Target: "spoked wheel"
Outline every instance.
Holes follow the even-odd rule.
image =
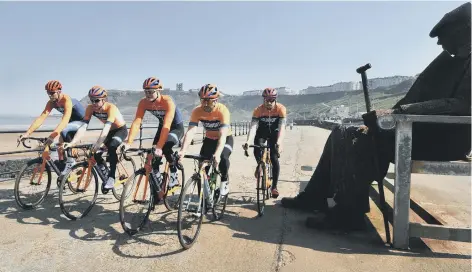
[[[112,192],[115,198],[119,201],[121,200],[121,196],[124,189],[126,183],[129,179],[136,171],[136,166],[134,161],[130,156],[129,158],[125,157],[117,164],[116,173],[115,184],[112,190]]]
[[[271,163],[267,163],[266,165],[266,169],[265,174],[267,178],[266,181],[266,195],[265,193],[266,200],[267,200],[272,197],[272,191],[271,193],[272,187],[272,180],[273,182],[272,173],[272,167]]]
[[[166,193],[163,200],[165,206],[169,211],[173,210],[177,210],[180,202],[180,198],[182,191],[183,186],[185,186],[184,182],[185,178],[184,171],[183,167],[179,167],[182,169],[177,168],[177,176],[179,184],[172,187],[169,187],[170,177],[165,172],[163,175],[163,181],[164,183],[167,179],[167,188]]]
[[[193,245],[197,239],[200,232],[203,218],[205,201],[200,183],[200,179],[196,173],[192,178],[187,181],[181,193],[180,203],[178,209],[177,229],[179,241],[183,248],[188,249],[193,246]]]
[[[61,184],[59,188],[59,201],[62,212],[68,218],[72,220],[80,219],[86,216],[92,209],[96,201],[98,194],[99,183],[97,174],[94,168],[91,168],[89,173],[88,162],[85,161],[74,165],[69,172],[65,174],[61,181]]]
[[[146,180],[145,168],[141,168],[133,174],[125,184],[123,191],[122,197],[121,197],[119,210],[120,222],[124,230],[127,234],[132,235],[140,231],[148,221],[154,200],[154,196],[151,190],[150,182]]]
[[[266,173],[265,164],[261,163],[260,163],[258,167],[257,186],[257,197],[258,215],[261,216],[264,214],[265,206],[265,201],[267,198],[267,193],[268,189],[266,187]]]
[[[30,210],[35,208],[43,202],[49,191],[51,184],[51,171],[47,163],[42,173],[41,174],[42,158],[37,158],[29,161],[23,166],[17,178],[16,178],[14,190],[15,200],[19,207],[26,210]]]

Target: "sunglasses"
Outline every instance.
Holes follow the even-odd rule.
[[[101,100],[102,99],[94,99],[90,101],[94,104],[98,104]]]
[[[143,91],[147,94],[152,94],[156,92],[156,90],[152,89],[146,89]]]
[[[47,95],[50,96],[52,96],[58,92],[53,92],[47,91]]]
[[[271,103],[276,101],[276,99],[266,99],[263,101]]]
[[[201,99],[200,98],[201,102],[208,103],[216,101],[216,99],[212,99],[206,98],[205,99]]]

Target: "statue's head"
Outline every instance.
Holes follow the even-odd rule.
[[[471,51],[471,3],[467,2],[459,7],[444,15],[442,19],[434,26],[430,33],[430,38],[438,37],[438,45],[441,45],[445,51],[456,57],[467,57]]]

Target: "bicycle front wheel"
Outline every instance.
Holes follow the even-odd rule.
[[[198,176],[195,175],[187,181],[181,193],[180,203],[178,208],[177,231],[180,244],[184,249],[188,249],[193,246],[199,235],[203,219],[205,203],[205,199],[204,199],[200,180]]]
[[[149,181],[146,181],[146,176],[145,169],[141,168],[134,173],[125,184],[120,202],[119,212],[120,222],[124,231],[130,236],[140,231],[144,226],[148,220],[153,205],[154,197]]]
[[[68,218],[72,220],[80,219],[86,216],[92,209],[97,199],[99,186],[97,173],[93,167],[89,173],[88,162],[85,161],[74,165],[68,173],[62,178],[60,187],[59,188],[59,201],[62,212]]]
[[[258,165],[257,184],[257,199],[258,215],[261,216],[264,214],[265,206],[266,194],[267,190],[266,185],[266,178],[267,180],[265,164],[261,163]]]
[[[117,164],[116,173],[115,185],[112,189],[112,192],[115,198],[119,201],[121,200],[121,196],[124,190],[125,184],[136,171],[136,166],[134,161],[131,157],[127,158],[128,157],[123,157],[123,159]]]
[[[19,207],[25,210],[30,210],[35,208],[43,202],[49,191],[51,184],[51,171],[49,166],[47,163],[43,172],[41,174],[42,158],[37,158],[27,162],[21,169],[15,181],[14,191],[15,201]]]

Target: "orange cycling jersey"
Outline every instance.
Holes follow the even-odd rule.
[[[205,112],[202,106],[195,107],[192,112],[189,124],[189,126],[198,126],[198,122],[202,122],[203,126],[206,130],[205,137],[216,140],[220,138],[220,134],[219,129],[225,127],[229,127],[228,137],[233,134],[230,127],[230,115],[229,111],[225,105],[218,103],[215,107],[212,112]]]
[[[111,124],[111,130],[117,129],[123,127],[125,124],[124,118],[115,105],[108,102],[105,102],[101,109],[98,111],[93,111],[93,105],[89,105],[86,109],[85,116],[83,122],[88,124],[90,120],[92,115],[98,118],[102,123],[107,124]]]
[[[269,110],[263,105],[258,106],[253,112],[252,121],[258,121],[258,130],[263,129],[267,132],[277,131],[282,118],[283,120],[287,115],[285,106],[279,103],[276,103],[273,109]]]
[[[63,114],[63,118],[59,124],[54,130],[50,136],[54,138],[66,127],[69,122],[82,120],[84,114],[84,110],[81,104],[75,99],[71,99],[70,95],[62,94],[59,100],[54,102],[50,100],[47,103],[42,113],[33,123],[27,131],[27,134],[30,134],[34,131],[41,126],[44,121],[53,109],[55,109]]]
[[[128,144],[132,143],[135,137],[143,118],[146,111],[148,111],[153,115],[158,118],[159,122],[159,128],[162,128],[160,137],[156,147],[162,148],[167,140],[170,129],[175,128],[178,124],[182,123],[182,119],[180,111],[177,109],[175,104],[171,97],[167,95],[160,95],[157,99],[153,101],[149,101],[148,99],[144,98],[139,102],[135,118],[131,126],[129,135],[128,140]]]

